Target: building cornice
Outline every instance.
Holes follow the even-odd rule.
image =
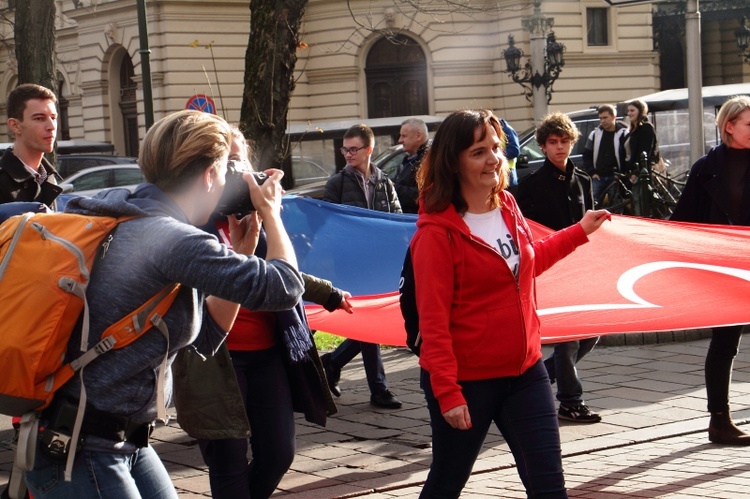
[[[325,84],[356,81],[360,75],[358,68],[354,67],[347,67],[343,68],[308,69],[304,70],[309,84]]]
[[[434,76],[452,76],[475,75],[487,75],[494,71],[494,60],[482,60],[480,61],[462,61],[440,62],[433,62],[431,66]]]

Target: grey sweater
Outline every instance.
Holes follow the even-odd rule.
[[[189,224],[179,207],[153,184],[142,184],[133,195],[123,188],[107,191],[94,198],[75,198],[69,202],[65,211],[93,215],[135,215],[139,217],[120,224],[104,257],[95,263],[87,293],[90,309],[90,345],[94,345],[107,327],[138,307],[159,291],[172,283],[179,282],[182,286],[176,300],[164,317],[169,330],[169,366],[179,349],[191,344],[202,355],[213,355],[228,333],[218,326],[207,312],[205,299],[209,294],[231,301],[253,310],[278,311],[290,309],[298,302],[305,289],[300,274],[282,260],[265,261],[256,257],[237,254],[219,242],[217,238]],[[156,379],[166,347],[165,337],[155,328],[124,349],[107,352],[84,369],[84,380],[89,403],[97,409],[129,417],[140,422],[152,422],[156,416]],[[75,376],[56,396],[79,397],[80,381]],[[68,360],[79,356],[80,337],[74,334],[68,350]],[[171,374],[167,373],[166,399],[171,400]]]

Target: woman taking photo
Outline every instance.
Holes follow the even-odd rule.
[[[749,226],[750,219],[750,174],[750,96],[737,96],[726,101],[718,112],[716,122],[723,142],[710,150],[707,155],[699,159],[691,168],[686,185],[670,220],[714,224]],[[729,405],[729,388],[734,358],[738,352],[743,325],[735,325],[726,327],[714,328],[705,363],[705,373],[708,410],[711,416],[708,432],[709,440],[714,443],[728,445],[750,445],[750,436],[739,429],[731,420]]]
[[[229,125],[219,117],[198,111],[182,111],[161,119],[150,128],[142,143],[138,162],[147,182],[132,193],[126,189],[107,190],[93,198],[74,198],[68,205],[66,211],[91,215],[134,216],[118,226],[106,250],[93,267],[87,293],[90,315],[90,345],[96,344],[104,330],[173,282],[182,284],[175,301],[163,318],[169,331],[151,330],[127,347],[109,352],[94,361],[57,392],[50,407],[42,414],[43,433],[72,425],[67,419],[70,406],[77,407],[84,383],[87,399],[81,432],[83,438],[72,464],[72,481],[63,481],[64,462],[49,458],[38,444],[34,469],[25,473],[26,484],[35,498],[178,498],[166,469],[148,442],[149,429],[157,416],[160,394],[170,400],[171,364],[178,350],[189,345],[204,356],[213,356],[232,327],[240,306],[255,310],[287,310],[299,301],[303,288],[292,247],[280,217],[282,171],[268,169],[269,179],[260,187],[250,173],[244,175],[252,201],[262,218],[268,241],[267,261],[253,256],[258,240],[258,224],[250,217],[229,220],[229,232],[234,250],[230,250],[215,237],[195,227],[207,223],[224,192],[231,133]],[[80,356],[80,336],[74,334],[67,350],[70,359]],[[160,389],[158,380],[166,375],[166,389]]]
[[[508,184],[507,162],[503,154],[505,139],[499,119],[487,110],[465,110],[452,113],[442,122],[418,174],[421,210],[411,248],[421,335],[421,383],[431,418],[433,461],[420,498],[456,498],[464,487],[492,422],[497,425],[513,453],[528,497],[567,497],[563,476],[558,421],[550,382],[541,358],[540,322],[535,309],[535,277],[579,246],[610,216],[607,211],[588,211],[579,223],[535,241],[513,197],[504,190]]]

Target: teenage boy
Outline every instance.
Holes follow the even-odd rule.
[[[554,113],[544,117],[536,128],[535,137],[546,157],[543,166],[520,182],[517,197],[518,203],[524,216],[554,230],[560,230],[581,220],[587,211],[594,208],[591,178],[576,166],[569,157],[572,149],[581,134],[569,117],[561,113]],[[602,418],[586,406],[583,399],[583,387],[575,364],[594,348],[599,337],[555,344],[553,354],[544,361],[552,384],[557,382],[557,398],[560,403],[558,414],[559,419],[580,423],[598,423]]]

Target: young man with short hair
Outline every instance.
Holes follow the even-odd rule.
[[[626,126],[616,121],[616,111],[613,105],[604,104],[597,109],[600,125],[591,132],[588,138],[582,155],[584,164],[584,169],[591,177],[593,181],[593,194],[595,202],[599,201],[606,188],[613,180],[616,172],[624,172],[625,152],[624,142],[628,132]]]
[[[8,119],[8,128],[14,137],[14,146],[6,151],[0,159],[0,203],[23,201],[37,201],[51,207],[55,199],[63,190],[56,184],[55,176],[60,177],[53,166],[44,158],[44,154],[53,152],[57,130],[57,99],[51,90],[36,84],[23,84],[14,89],[9,96],[7,105]]]
[[[578,130],[568,116],[561,113],[548,114],[537,126],[535,136],[546,157],[544,165],[520,182],[517,195],[517,201],[524,216],[554,230],[559,230],[574,224],[582,219],[587,211],[594,207],[591,179],[585,172],[577,168],[569,156],[580,134]],[[592,350],[598,341],[598,337],[584,339],[555,344],[553,354],[544,361],[552,384],[557,382],[557,398],[559,402],[558,418],[578,423],[598,423],[602,418],[584,403],[582,384],[575,364]]]
[[[328,202],[353,206],[392,213],[402,213],[401,206],[394,187],[389,178],[370,161],[374,144],[374,134],[368,126],[360,124],[352,126],[345,134],[341,151],[348,163],[343,170],[332,176],[327,182],[323,199]],[[338,384],[342,368],[361,351],[371,397],[371,404],[377,407],[393,409],[400,408],[402,404],[388,389],[379,344],[346,339],[334,352],[325,354],[321,357],[331,391],[337,398],[342,394]]]

